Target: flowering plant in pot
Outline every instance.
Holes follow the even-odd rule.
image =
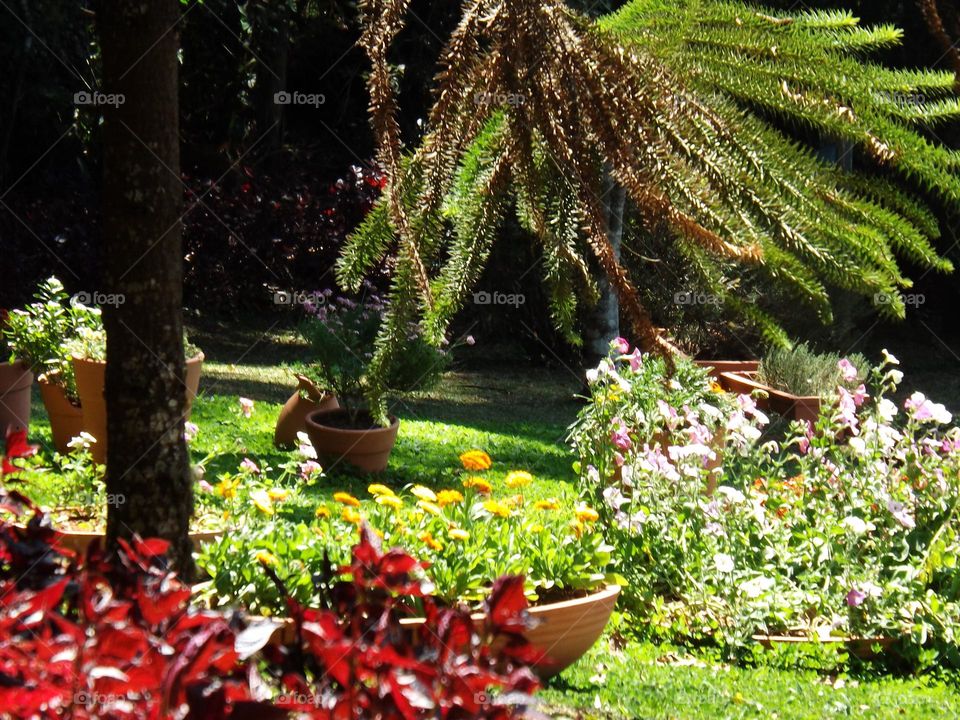
[[[328,463],[343,460],[365,471],[378,472],[385,468],[396,438],[399,422],[395,417],[372,412],[364,398],[370,386],[370,365],[386,308],[380,297],[368,287],[365,295],[359,298],[325,296],[325,301],[311,308],[311,315],[300,325],[300,332],[310,347],[314,359],[302,373],[321,387],[332,392],[340,405],[339,409],[313,412],[306,417],[307,432],[321,460]],[[424,388],[437,381],[450,362],[450,351],[434,348],[423,339],[416,325],[410,325],[403,347],[393,354],[396,360],[388,370],[384,381],[379,385],[395,392],[408,392]]]

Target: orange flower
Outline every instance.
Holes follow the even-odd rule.
[[[437,502],[441,507],[445,507],[448,505],[460,503],[464,499],[462,494],[456,490],[442,490],[437,493]]]
[[[345,492],[338,492],[334,494],[334,500],[347,506],[352,507],[360,507],[360,501],[349,493]]]
[[[345,507],[340,515],[342,519],[347,522],[358,525],[361,523],[362,519],[358,512],[350,507]]]
[[[316,507],[315,513],[315,517],[318,519],[331,517],[331,512],[329,508],[323,505]]]
[[[289,492],[287,489],[274,487],[276,488],[272,488],[267,492],[270,499],[276,502],[281,502],[287,499]]]
[[[587,506],[581,506],[576,509],[575,514],[578,521],[583,522],[594,522],[598,520],[599,516],[596,510]]]
[[[481,450],[470,450],[458,456],[464,468],[469,471],[484,471],[489,469],[492,465],[492,461],[489,455],[485,452]]]
[[[487,495],[492,492],[492,485],[486,480],[480,477],[474,476],[470,476],[463,480],[464,487],[473,489],[480,494]]]
[[[509,507],[503,503],[495,500],[488,500],[483,503],[483,508],[493,515],[503,518],[509,517],[511,512]]]
[[[433,550],[438,552],[443,550],[443,545],[436,540],[429,532],[424,532],[419,535],[419,539],[428,547]]]
[[[524,471],[511,471],[507,476],[505,480],[505,484],[508,488],[515,489],[521,488],[531,483],[533,479],[532,475],[528,472]]]
[[[559,501],[555,499],[550,499],[548,500],[539,500],[534,503],[534,507],[539,510],[548,511],[554,511],[559,510],[560,506]]]

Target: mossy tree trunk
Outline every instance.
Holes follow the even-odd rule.
[[[108,414],[107,486],[110,495],[123,497],[125,501],[108,507],[107,540],[109,546],[136,533],[144,537],[160,537],[171,541],[170,559],[186,578],[194,573],[187,527],[193,510],[192,479],[183,435],[185,399],[182,323],[182,260],[181,223],[182,187],[179,177],[177,26],[180,9],[178,0],[153,0],[139,3],[105,0],[96,9],[103,61],[104,92],[123,96],[123,102],[116,107],[104,106],[103,159],[103,235],[108,289],[125,300],[120,304],[103,308],[107,339],[106,399]]]

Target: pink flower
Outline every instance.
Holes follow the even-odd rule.
[[[867,597],[866,593],[856,588],[851,588],[851,589],[846,596],[846,602],[849,607],[857,607],[861,605]]]
[[[801,422],[803,422],[805,429],[805,433],[803,437],[801,437],[798,443],[798,450],[804,455],[808,453],[810,446],[810,442],[813,438],[813,429],[812,424],[808,419]]]
[[[471,346],[475,345],[475,340],[473,336],[468,334],[464,340],[464,341],[466,345]]]
[[[642,364],[642,356],[639,348],[635,348],[633,353],[630,354],[626,357],[629,361],[631,371],[635,372],[639,370]]]
[[[625,460],[622,454],[618,452],[614,452],[614,461],[617,467],[623,467]]]
[[[858,373],[857,369],[848,359],[844,358],[838,362],[838,367],[845,382],[852,382],[856,380]]]
[[[852,430],[856,431],[858,423],[856,412],[857,405],[852,394],[845,389],[841,387],[838,388],[839,396],[839,412],[838,419]]]
[[[207,493],[212,493],[214,490],[213,486],[205,480],[201,480],[198,482],[198,486],[202,492]]]
[[[616,351],[620,355],[624,355],[628,354],[630,349],[629,343],[624,337],[618,337],[611,342],[611,348]]]
[[[241,412],[244,416],[248,418],[252,415],[254,408],[254,401],[251,399],[243,397],[239,397],[239,403]]]
[[[915,528],[916,524],[913,518],[909,513],[905,505],[900,502],[891,500],[887,502],[887,509],[898,523],[907,530]]]
[[[248,458],[244,458],[240,465],[240,470],[246,472],[254,474],[259,474],[260,470],[256,463]]]
[[[620,450],[629,450],[632,446],[632,441],[629,436],[626,424],[621,419],[617,418],[613,420],[614,426],[610,433],[611,442]]]
[[[956,436],[952,438],[946,438],[942,441],[941,450],[944,454],[954,453],[960,451],[960,436]]]
[[[869,396],[863,383],[862,383],[854,390],[852,395],[855,406],[858,407],[862,406],[863,403]]]
[[[300,477],[306,482],[322,471],[321,465],[315,461],[309,460],[299,465]]]
[[[952,418],[951,414],[947,411],[944,405],[931,402],[922,392],[915,392],[904,402],[904,407],[911,415],[913,419],[922,422],[931,420],[937,423],[944,424],[949,423]]]
[[[192,441],[196,436],[199,432],[199,427],[194,423],[190,421],[186,421],[184,427],[184,439],[188,442]]]

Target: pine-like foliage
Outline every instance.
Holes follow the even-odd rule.
[[[666,229],[707,285],[758,324],[773,341],[783,337],[774,321],[753,304],[730,296],[724,270],[732,263],[750,263],[791,288],[829,321],[828,285],[893,298],[886,311],[903,316],[898,290],[911,284],[898,267],[898,256],[937,270],[951,269],[930,244],[939,235],[936,217],[907,185],[960,207],[960,156],[937,143],[929,131],[939,122],[960,116],[950,73],[890,70],[867,60],[868,53],[898,43],[901,32],[891,27],[863,28],[845,12],[804,12],[787,17],[736,2],[709,0],[634,0],[619,11],[593,22],[557,0],[470,0],[444,50],[435,101],[422,142],[408,152],[401,146],[388,50],[404,23],[408,0],[365,0],[364,46],[372,61],[370,84],[372,122],[391,183],[386,196],[348,243],[337,269],[342,285],[356,287],[374,264],[393,256],[392,302],[375,357],[375,375],[388,365],[410,321],[420,318],[426,335],[437,342],[483,269],[505,214],[515,208],[522,223],[540,240],[556,323],[572,337],[578,299],[594,289],[587,258],[591,255],[608,278],[639,341],[650,349],[667,349],[607,239],[603,190],[606,173],[623,186],[650,228]],[[850,143],[876,167],[869,175],[847,172],[818,158],[812,149],[785,133],[785,127]]]

